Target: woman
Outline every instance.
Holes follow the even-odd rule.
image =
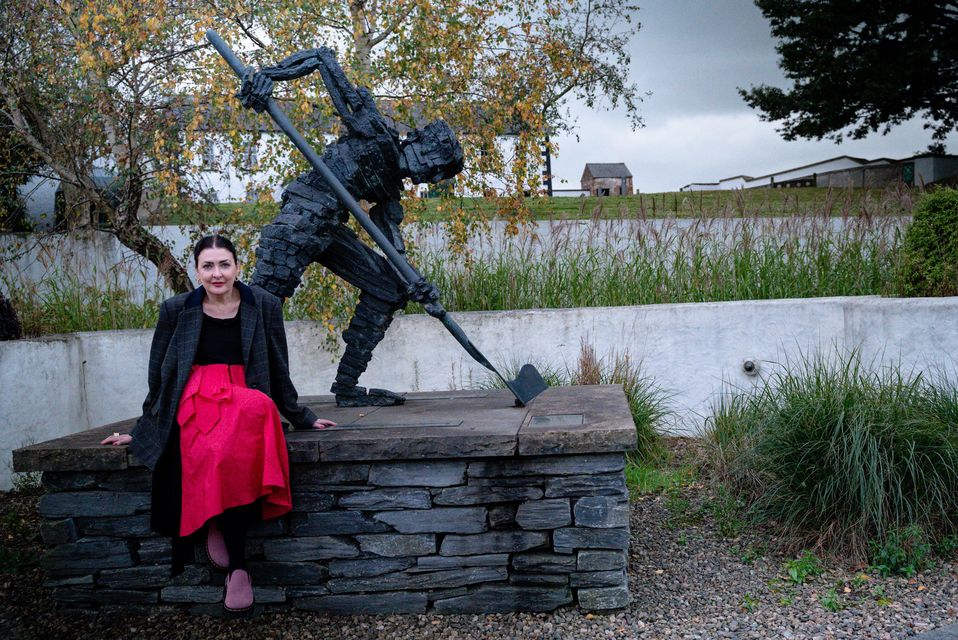
[[[130,435],[114,433],[101,444],[130,445],[131,453],[153,470],[151,527],[173,539],[172,575],[180,573],[192,548],[192,535],[205,530],[207,555],[214,566],[228,571],[223,606],[229,611],[246,611],[253,606],[252,586],[244,558],[246,530],[249,523],[282,515],[291,509],[288,460],[277,407],[295,428],[325,428],[336,424],[297,404],[298,395],[289,377],[288,356],[280,299],[256,287],[249,287],[236,280],[239,268],[233,243],[221,236],[206,236],[193,248],[199,288],[163,302],[151,347],[148,376],[149,391],[143,405],[143,413]]]

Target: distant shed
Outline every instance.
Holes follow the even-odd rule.
[[[633,195],[633,176],[624,163],[587,163],[581,178],[581,189],[592,195]]]

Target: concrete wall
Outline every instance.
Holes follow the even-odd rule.
[[[862,348],[865,359],[900,361],[907,370],[956,372],[958,298],[922,299],[884,299],[877,296],[598,308],[461,313],[454,316],[480,350],[503,370],[525,362],[556,367],[574,367],[583,341],[591,342],[600,358],[626,353],[670,395],[675,416],[666,428],[679,433],[696,433],[724,387],[749,388],[791,356],[839,346]],[[74,334],[0,343],[0,457],[0,488],[10,487],[10,451],[14,448],[138,415],[146,390],[146,369],[151,330]],[[488,380],[487,372],[470,359],[438,322],[428,316],[410,315],[397,318],[360,383],[406,392],[468,388]],[[292,377],[302,395],[326,394],[335,372],[335,356],[322,349],[324,334],[318,323],[292,322],[287,325]],[[749,377],[741,368],[747,358],[759,362],[759,376]]]

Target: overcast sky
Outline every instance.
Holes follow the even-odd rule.
[[[631,45],[632,62],[630,75],[641,90],[653,93],[639,107],[646,126],[632,133],[623,113],[573,107],[579,118],[579,142],[571,137],[557,139],[561,149],[553,162],[554,188],[578,188],[585,162],[625,162],[634,176],[634,187],[641,192],[674,191],[691,182],[710,182],[740,174],[756,176],[845,154],[860,157],[907,157],[925,149],[932,139],[917,119],[896,128],[886,136],[875,134],[867,138],[838,145],[829,140],[785,142],[776,132],[776,124],[763,122],[742,100],[735,89],[763,83],[787,86],[778,65],[768,23],[751,0],[638,0],[640,7],[637,18],[643,25]],[[946,141],[950,152],[958,146],[958,136],[953,135]]]

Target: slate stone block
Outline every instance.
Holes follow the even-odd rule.
[[[40,526],[40,532],[43,542],[48,545],[57,545],[76,541],[79,537],[79,533],[74,519],[68,517],[67,519],[55,521],[49,520],[42,522]]]
[[[333,577],[365,577],[376,576],[403,570],[410,568],[416,563],[416,558],[397,558],[376,557],[351,560],[333,560],[328,563],[329,575]]]
[[[432,605],[436,613],[489,613],[519,611],[550,611],[572,602],[572,593],[569,587],[532,587],[509,585],[483,585],[466,595],[438,600]]]
[[[200,586],[170,586],[163,588],[160,592],[160,599],[165,602],[182,603],[221,603],[224,593],[223,587],[217,586],[202,585]]]
[[[198,585],[210,580],[210,572],[208,568],[194,565],[189,565],[185,567],[183,572],[174,578],[170,577],[171,569],[169,565],[143,565],[134,567],[101,571],[97,579],[98,586],[107,587],[113,589],[146,589],[172,585]]]
[[[293,467],[292,485],[300,488],[319,485],[355,484],[366,484],[369,472],[369,465],[365,464],[333,463],[320,463],[316,464],[303,464]]]
[[[502,486],[488,486],[472,484],[466,486],[443,489],[433,501],[438,505],[472,505],[525,500],[535,500],[543,497],[543,490],[537,487],[529,486],[508,487]]]
[[[464,483],[466,465],[465,461],[411,461],[407,462],[393,462],[372,464],[367,482],[372,485],[396,487],[405,486],[432,487],[446,487]]]
[[[85,536],[139,537],[150,537],[155,535],[150,526],[150,514],[119,517],[91,518],[77,518],[77,526],[81,534]]]
[[[552,529],[566,526],[572,523],[570,504],[569,499],[543,499],[521,503],[518,507],[515,519],[516,523],[524,529],[533,530]]]
[[[293,517],[292,531],[295,536],[330,535],[342,535],[364,533],[389,532],[391,528],[386,524],[374,521],[357,511],[332,511],[328,512],[317,512],[298,515]]]
[[[512,553],[549,545],[549,537],[548,533],[529,531],[494,531],[473,535],[446,535],[442,542],[440,554],[444,556],[489,554],[500,553]]]
[[[105,490],[124,492],[147,492],[151,491],[152,485],[152,473],[147,469],[133,469],[104,473],[103,479],[99,481],[98,487]]]
[[[169,564],[171,561],[172,549],[169,539],[165,538],[151,538],[141,540],[137,552],[138,561],[142,564]],[[188,562],[194,559],[189,557]]]
[[[278,517],[252,524],[248,529],[247,535],[254,538],[273,537],[285,535],[288,531],[288,520],[284,517]]]
[[[254,582],[253,590],[254,596],[254,601],[257,605],[266,604],[276,604],[286,602],[286,593],[284,587],[270,586],[264,587],[256,586]]]
[[[493,506],[489,508],[488,519],[489,525],[493,530],[502,529],[509,529],[514,528],[517,505],[507,504]]]
[[[306,537],[282,539],[267,539],[263,541],[263,552],[267,560],[292,562],[351,557],[358,556],[360,552],[354,543],[347,539],[328,536]]]
[[[415,567],[408,570],[409,573],[428,571],[445,570],[465,567],[482,566],[508,566],[509,554],[503,553],[501,554],[489,554],[470,556],[429,556],[417,558]]]
[[[628,550],[629,536],[627,529],[595,529],[571,527],[554,530],[554,546],[573,549],[615,549]]]
[[[360,549],[365,553],[371,553],[379,556],[394,557],[428,555],[436,553],[436,536],[432,534],[371,534],[369,535],[357,535],[356,539],[360,545]]]
[[[623,473],[591,476],[565,476],[548,479],[545,486],[545,496],[550,497],[612,496],[627,498],[628,494]]]
[[[56,492],[86,490],[92,489],[96,487],[98,483],[106,477],[106,472],[80,471],[43,471],[41,478],[41,485],[49,492]]]
[[[583,550],[578,552],[576,569],[579,571],[602,571],[620,569],[626,568],[627,558],[625,553],[621,551],[595,550]]]
[[[570,573],[576,570],[576,560],[574,556],[543,552],[517,554],[512,557],[512,567],[518,571],[555,574],[560,573]]]
[[[286,595],[287,599],[321,596],[330,594],[328,590],[324,585],[291,585],[286,587]]]
[[[629,503],[613,497],[601,496],[587,496],[577,500],[574,506],[575,524],[581,527],[605,528],[624,527],[629,526]]]
[[[485,582],[504,581],[508,576],[506,567],[467,567],[452,570],[418,573],[401,572],[366,578],[335,578],[328,581],[326,586],[333,593],[423,590],[429,589],[450,588]]]
[[[325,580],[330,572],[326,567],[310,562],[272,562],[254,561],[247,564],[254,585],[310,585],[319,583]]]
[[[431,505],[430,495],[427,490],[419,489],[378,489],[375,490],[356,492],[343,495],[338,498],[337,506],[346,509],[379,510],[406,509],[429,509]]]
[[[94,584],[94,577],[91,573],[90,575],[80,576],[74,576],[59,578],[47,578],[42,583],[44,587],[49,588],[64,586],[84,586],[92,588]]]
[[[53,589],[53,598],[61,603],[70,604],[152,604],[158,602],[158,596],[157,592],[110,589],[92,589],[80,587],[62,587]]]
[[[606,587],[623,586],[626,581],[626,576],[624,570],[611,570],[609,571],[579,572],[571,573],[571,586],[575,588],[584,587]]]
[[[500,477],[534,475],[578,475],[595,474],[622,471],[625,466],[624,456],[620,453],[604,454],[567,455],[525,457],[514,460],[494,460],[473,462],[469,464],[468,477]]]
[[[133,558],[125,541],[114,539],[81,539],[76,542],[59,545],[44,555],[40,561],[40,566],[50,575],[76,575],[85,574],[101,569],[129,567],[133,565]]]
[[[630,599],[628,589],[624,587],[590,588],[580,589],[577,592],[578,601],[581,608],[588,610],[597,610],[620,609],[628,606]]]
[[[425,593],[406,593],[402,592],[367,595],[358,594],[348,595],[334,595],[315,597],[298,598],[292,601],[295,607],[304,610],[321,612],[331,614],[355,615],[410,614],[424,614],[429,603]]]
[[[437,532],[466,534],[471,533],[480,533],[487,530],[486,519],[486,511],[485,507],[449,508],[443,508],[439,507],[423,511],[392,511],[375,514],[374,519],[380,522],[385,523],[401,533],[414,533]]]
[[[335,495],[331,493],[301,492],[294,492],[292,495],[292,508],[294,512],[317,512],[326,511],[332,508],[335,502]]]
[[[514,573],[509,575],[509,583],[514,585],[527,586],[552,586],[569,585],[569,576],[562,574],[536,574]]]
[[[133,493],[102,491],[83,491],[81,492],[70,492],[48,493],[41,497],[38,508],[40,515],[45,518],[125,516],[149,511],[151,503],[150,493]]]

